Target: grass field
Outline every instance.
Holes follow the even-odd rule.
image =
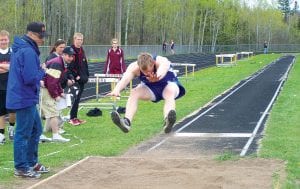
[[[132,124],[132,130],[127,134],[123,133],[113,125],[110,119],[110,113],[104,109],[103,116],[94,118],[85,116],[86,111],[80,111],[80,118],[88,120],[86,124],[76,127],[65,124],[65,129],[69,135],[65,136],[70,138],[72,142],[66,143],[46,143],[40,144],[39,155],[41,163],[51,167],[52,171],[48,176],[52,175],[63,166],[67,166],[87,156],[116,156],[121,154],[133,146],[145,140],[162,131],[162,125],[163,121],[162,112],[162,107],[163,103],[156,103],[140,102],[138,111]],[[300,152],[299,129],[300,118],[299,114],[300,102],[300,87],[299,83],[300,77],[300,70],[299,61],[293,68],[287,82],[284,86],[281,94],[272,111],[270,118],[267,122],[267,130],[259,156],[270,158],[279,158],[287,161],[287,167],[288,179],[285,186],[287,188],[295,188],[299,185],[300,171]],[[186,96],[177,101],[177,110],[178,120],[198,109],[210,101],[216,96],[232,86],[239,81],[245,78],[258,70],[267,64],[281,56],[278,54],[270,54],[268,55],[259,55],[247,60],[239,61],[237,66],[225,68],[221,68],[213,67],[196,72],[194,78],[187,81],[183,80],[182,83],[185,87],[187,91]],[[19,180],[13,177],[13,145],[10,141],[6,144],[0,147],[0,186],[11,185]],[[124,106],[125,102],[118,104]]]
[[[286,182],[283,188],[289,188],[291,189],[300,188],[300,61],[298,56],[296,60],[296,63],[290,73],[287,81],[284,85],[283,89],[280,94],[272,109],[270,116],[266,123],[267,127],[266,126],[265,136],[262,141],[262,147],[260,151],[260,156],[266,158],[276,158],[286,160],[288,177]]]

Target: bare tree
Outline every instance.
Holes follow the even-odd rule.
[[[125,43],[123,44],[127,45],[128,43],[128,32],[129,20],[129,16],[131,5],[131,0],[128,0],[128,2],[126,12],[126,16],[125,31],[124,41]]]
[[[116,11],[115,24],[116,22],[115,27],[115,36],[119,41],[120,45],[121,43],[121,23],[122,7],[122,0],[116,0]]]
[[[80,3],[80,7],[79,20],[78,31],[81,32],[81,28],[82,22],[81,24],[82,16],[82,10],[83,4],[82,6],[83,0],[81,0]]]
[[[204,17],[202,12],[200,19],[199,20],[198,42],[198,46],[199,52],[202,52],[203,51],[202,47],[203,48],[204,37],[205,35],[205,31],[207,20],[207,16],[208,18],[209,10],[207,9],[202,10],[204,11]]]
[[[78,0],[76,0],[75,9],[75,22],[74,29],[76,33],[78,30],[77,31],[78,27]]]

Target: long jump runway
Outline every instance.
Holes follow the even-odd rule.
[[[208,105],[202,108],[196,113],[186,118],[175,126],[172,133],[166,136],[163,134],[155,138],[140,145],[133,150],[129,151],[126,155],[135,154],[142,154],[146,152],[158,153],[159,152],[164,152],[169,155],[173,153],[176,155],[176,151],[185,152],[185,154],[200,155],[206,155],[226,153],[238,154],[242,156],[248,155],[254,153],[258,150],[258,141],[263,136],[264,124],[273,104],[276,99],[294,61],[294,56],[284,56],[279,59],[271,63],[261,70],[239,83],[231,89],[226,92],[215,99]]]

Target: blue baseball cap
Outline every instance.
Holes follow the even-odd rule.
[[[74,55],[75,53],[74,49],[72,47],[68,46],[64,48],[63,53],[70,55]]]

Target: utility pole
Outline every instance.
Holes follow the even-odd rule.
[[[119,42],[120,46],[121,44],[121,23],[122,7],[122,0],[116,0],[116,7],[115,12],[116,10],[115,17],[115,38],[117,38]]]

